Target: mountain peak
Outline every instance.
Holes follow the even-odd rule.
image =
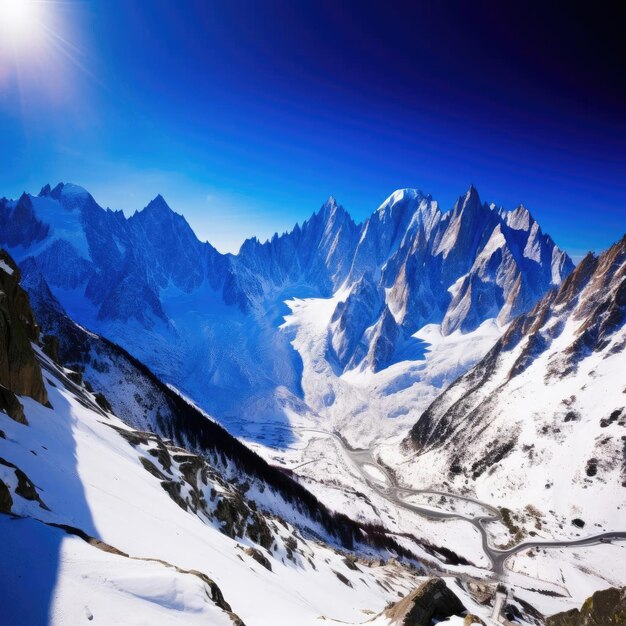
[[[519,230],[528,231],[534,221],[528,209],[521,203],[517,208],[512,211],[504,213],[507,225],[514,230]]]
[[[325,222],[328,221],[334,221],[339,217],[345,216],[349,217],[349,215],[342,205],[339,204],[334,196],[330,195],[320,208],[320,210],[312,217],[320,219]]]
[[[343,208],[337,203],[336,198],[331,194],[321,207],[321,213],[331,216],[335,214],[339,210]]]
[[[480,199],[478,191],[474,185],[475,184],[470,184],[468,190],[465,195],[464,202],[464,206],[472,204],[472,206],[476,205],[480,205]]]
[[[60,182],[49,192],[50,186],[49,184],[43,187],[39,195],[48,195],[56,199],[67,198],[72,198],[76,199],[83,198],[87,198],[91,197],[88,191],[84,187],[71,183],[66,183]],[[47,194],[43,194],[44,190],[48,192]]]
[[[453,214],[457,215],[469,211],[476,211],[480,209],[482,205],[478,192],[475,186],[471,184],[464,196],[460,196],[457,200],[453,208]]]
[[[413,188],[402,188],[395,191],[380,205],[375,214],[380,219],[384,220],[395,215],[394,220],[401,219],[401,215],[412,213],[418,208],[423,200],[428,201],[432,199],[430,195],[425,195],[421,190]]]
[[[174,212],[160,193],[154,197],[143,210],[138,213],[140,213],[148,215],[152,214],[159,215],[167,215],[174,214]]]
[[[406,200],[420,200],[424,198],[429,198],[421,190],[413,188],[402,188],[394,191],[381,205],[378,210],[379,213],[384,213],[389,208]]]

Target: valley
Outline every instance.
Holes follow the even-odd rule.
[[[505,564],[508,559],[520,552],[533,548],[559,548],[589,546],[602,544],[607,545],[614,541],[626,541],[626,530],[620,530],[593,534],[576,539],[560,540],[526,540],[505,549],[494,547],[488,529],[489,524],[503,519],[500,510],[489,504],[470,497],[449,492],[427,489],[414,489],[399,485],[392,471],[387,467],[381,464],[376,454],[376,448],[368,449],[356,449],[351,447],[339,433],[298,427],[297,432],[308,432],[326,436],[338,442],[345,456],[361,475],[362,487],[366,485],[382,498],[395,507],[415,513],[422,518],[434,520],[462,520],[474,526],[480,533],[482,540],[482,549],[490,564],[488,568],[500,580],[506,580]],[[418,506],[406,501],[413,495],[437,496],[439,506]],[[456,510],[458,503],[472,505],[477,510],[472,516]],[[316,463],[315,459],[304,463]],[[442,503],[442,496],[446,504]]]
[[[477,601],[471,586],[504,584],[525,623],[581,604],[593,592],[626,580],[623,480],[621,432],[626,419],[622,406],[624,345],[626,241],[575,266],[522,206],[512,211],[482,202],[473,186],[445,213],[430,196],[412,188],[395,191],[363,224],[356,224],[332,197],[307,221],[268,241],[247,240],[237,255],[224,255],[197,238],[182,216],[172,211],[160,195],[132,217],[101,208],[85,189],[62,183],[16,200],[0,200],[0,242],[14,256],[43,337],[33,343],[50,395],[65,406],[56,386],[92,412],[59,414],[58,419],[81,424],[115,415],[117,432],[140,453],[139,466],[161,482],[165,497],[208,528],[192,530],[214,545],[213,531],[229,537],[224,550],[242,550],[271,573],[277,558],[292,574],[301,599],[308,585],[322,585],[307,620],[321,615],[360,624],[347,594],[338,613],[327,602],[328,579],[315,573],[330,550],[342,555],[328,573],[352,590],[350,558],[395,565],[370,576],[387,591],[382,597],[364,589],[358,608],[383,623],[384,604],[409,593],[414,576],[441,575],[469,605]],[[128,538],[101,519],[102,532],[90,525],[75,524],[59,510],[52,518],[128,554]],[[182,539],[178,548],[163,552],[146,543],[146,554],[176,566],[184,576],[194,559],[181,562],[175,556],[195,550]],[[295,559],[292,541],[283,534],[273,544],[263,526],[278,529],[282,523],[311,558],[311,568]],[[217,581],[236,597],[231,557]],[[203,465],[214,484],[208,491],[185,468]],[[98,427],[87,426],[101,444],[118,454],[119,440],[110,441]],[[250,604],[238,602],[246,622],[256,614]],[[167,502],[157,490],[150,505],[155,512]],[[304,615],[290,603],[284,616]],[[40,465],[27,466],[45,483]],[[98,470],[85,460],[91,481]],[[181,468],[171,479],[172,457]],[[108,497],[93,495],[101,507]],[[487,609],[472,608],[487,619]],[[229,494],[225,505],[216,494]]]

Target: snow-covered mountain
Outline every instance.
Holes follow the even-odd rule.
[[[557,285],[573,268],[571,261],[542,231],[524,206],[508,213],[482,204],[473,185],[457,202],[451,212],[443,214],[430,196],[408,189],[395,192],[365,223],[353,262],[351,278],[358,279],[371,274],[370,282],[379,287],[379,299],[372,315],[360,315],[356,324],[351,299],[360,299],[361,285],[355,282],[346,307],[350,321],[342,321],[343,311],[337,311],[335,318],[339,323],[337,344],[358,343],[349,363],[353,367],[362,364],[377,372],[393,362],[394,354],[401,341],[429,323],[441,324],[442,335],[448,335],[457,330],[471,332],[487,319],[496,318],[503,325],[528,308],[552,285]],[[344,327],[349,327],[349,335],[343,339]],[[371,302],[374,297],[367,293],[366,301]],[[347,358],[343,349],[340,360]]]
[[[332,197],[305,223],[268,241],[246,240],[237,255],[223,255],[210,245],[199,241],[183,217],[171,211],[161,195],[127,219],[122,212],[102,209],[85,189],[62,182],[53,189],[46,185],[37,196],[24,194],[17,200],[0,200],[0,241],[21,264],[27,261],[43,276],[51,291],[73,319],[119,344],[239,434],[255,438],[250,422],[272,422],[285,432],[295,419],[334,423],[328,412],[346,384],[357,397],[365,379],[380,372],[385,380],[381,394],[395,406],[393,413],[410,416],[441,388],[483,355],[496,330],[532,305],[571,271],[572,263],[522,206],[511,213],[482,203],[472,186],[450,212],[442,212],[432,197],[410,188],[395,192],[360,226]],[[474,333],[490,337],[467,350],[467,356],[448,365],[430,366],[429,342],[415,335],[435,323],[437,342]],[[316,358],[302,349],[303,323],[291,316],[291,324],[283,324],[291,303],[308,302],[311,311],[333,307],[324,324],[315,325]],[[358,407],[350,403],[334,407],[348,422]],[[403,389],[421,398],[418,408],[401,397]],[[364,422],[372,435],[379,414],[371,413]],[[381,433],[397,432],[405,422],[383,427]],[[493,319],[488,333],[482,325]]]
[[[599,493],[602,509],[610,514],[586,516],[566,494],[552,505],[509,466],[497,445],[510,434],[504,406],[509,400],[491,388],[501,384],[516,404],[514,415],[521,421],[527,399],[516,383],[539,366],[539,378],[562,375],[580,386],[580,406],[572,410],[586,415],[599,391],[579,378],[594,360],[589,382],[605,390],[623,356],[624,241],[599,259],[588,258],[560,285],[572,262],[543,234],[523,207],[510,213],[480,203],[472,187],[449,214],[418,191],[398,191],[362,227],[355,224],[332,199],[300,228],[263,244],[251,239],[238,255],[223,255],[197,240],[184,220],[158,199],[132,218],[100,209],[82,188],[44,188],[40,197],[0,202],[1,236],[20,259],[20,269],[0,250],[0,523],[4,566],[0,568],[0,602],[16,622],[132,622],[133,615],[161,623],[317,624],[322,619],[375,625],[401,623],[408,614],[454,615],[446,624],[471,623],[470,611],[489,624],[497,575],[511,588],[504,613],[527,625],[542,623],[542,616],[578,606],[591,592],[623,581],[623,567],[605,567],[624,549],[590,537],[574,548],[515,545],[526,534],[544,540],[580,538],[581,524],[612,530],[611,520],[621,513],[610,459],[619,451],[613,433],[596,438],[586,481],[571,492],[585,501]],[[447,385],[481,360],[482,362],[441,397],[454,393],[477,370],[486,374],[482,389],[469,390],[484,409],[480,393],[496,397],[502,411],[488,416],[477,436],[472,423],[450,431],[454,449],[427,434],[425,448],[412,438],[398,457],[398,439],[364,451],[349,443],[370,443],[403,431]],[[573,443],[554,426],[536,452],[520,441],[510,456],[521,460],[524,471],[542,474],[561,444],[586,451],[582,429]],[[431,321],[413,315],[414,289],[441,304]],[[249,449],[220,426],[207,408],[221,407],[217,418],[238,427],[254,441]],[[622,418],[615,410],[600,420],[600,429],[619,428]],[[510,322],[516,307],[525,308],[547,291],[531,311]],[[136,357],[146,355],[168,386]],[[461,449],[472,466],[449,456]],[[504,352],[514,353],[514,363],[502,365]],[[572,338],[572,348],[564,351],[560,337]],[[495,443],[480,438],[497,428]],[[492,543],[514,545],[506,554]],[[445,580],[423,582],[427,572]],[[542,371],[541,359],[556,355]]]
[[[20,283],[20,270],[6,253],[0,249],[0,451],[0,601],[3,624],[71,624],[95,621],[105,624],[231,624],[235,626],[317,624],[321,620],[378,626],[431,621],[453,626],[487,619],[495,602],[495,585],[477,577],[477,570],[444,546],[436,548],[407,533],[395,535],[380,527],[330,512],[287,473],[267,464],[119,347],[72,322],[32,266],[25,281],[31,290],[36,316]],[[535,625],[537,612],[527,601],[512,596],[503,613]],[[550,612],[571,606],[555,599]],[[38,316],[42,325],[56,334],[41,335]]]
[[[626,236],[599,256],[588,254],[560,287],[553,289],[527,313],[515,319],[495,345],[479,363],[441,394],[418,419],[405,443],[406,450],[403,462],[393,461],[406,483],[471,493],[512,510],[511,522],[523,534],[543,527],[562,534],[580,532],[580,528],[619,530],[626,513],[626,447],[624,433],[626,418]]]
[[[360,526],[346,517],[332,514],[291,478],[267,464],[150,373],[122,350],[71,322],[44,288],[36,307],[56,324],[57,335],[42,337],[19,280],[21,274],[11,258],[0,249],[0,361],[0,513],[2,557],[0,593],[3,623],[79,623],[95,619],[103,623],[144,623],[152,618],[160,623],[265,624],[317,623],[320,614],[357,622],[362,608],[377,613],[393,598],[412,590],[416,571],[409,552],[379,528]],[[70,370],[59,364],[60,353],[92,367]],[[407,565],[379,563],[391,554],[408,557]],[[87,382],[87,375],[99,385],[106,384],[107,396]],[[158,431],[170,433],[172,439],[160,437]],[[138,426],[154,426],[153,430],[137,430]]]

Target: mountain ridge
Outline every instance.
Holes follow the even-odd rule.
[[[159,194],[143,209],[127,217],[121,212],[101,208],[86,190],[76,185],[60,183],[53,188],[46,184],[38,196],[23,195],[19,201],[0,200],[0,245],[5,244],[20,264],[31,257],[52,291],[73,319],[119,344],[216,416],[226,420],[241,414],[242,404],[234,405],[235,394],[257,412],[260,401],[267,416],[285,412],[280,399],[286,393],[297,413],[315,414],[311,407],[321,405],[303,391],[304,355],[293,349],[293,337],[284,330],[285,303],[294,298],[337,299],[336,309],[328,323],[326,359],[335,364],[336,376],[353,371],[381,372],[415,352],[406,348],[415,343],[414,334],[429,324],[438,324],[443,337],[474,332],[489,318],[503,326],[534,303],[573,269],[572,261],[541,230],[529,211],[519,208],[511,213],[482,202],[473,185],[456,203],[451,211],[443,213],[431,195],[412,189],[397,190],[360,225],[332,196],[307,220],[282,235],[276,235],[262,243],[254,237],[245,241],[237,255],[219,253],[209,242],[201,242],[183,216],[174,212]]]
[[[611,528],[618,524],[622,506],[615,492],[626,485],[625,449],[618,430],[626,424],[623,378],[626,337],[626,235],[600,255],[588,254],[560,287],[551,289],[530,311],[515,319],[485,357],[444,391],[417,420],[404,443],[406,454],[412,459],[403,471],[410,482],[420,467],[424,474],[422,480],[432,480],[435,488],[443,482],[465,492],[479,493],[488,488],[492,497],[504,502],[514,493],[520,510],[526,501],[541,512],[543,525],[556,527],[584,515],[584,522]],[[521,514],[527,525],[534,521]],[[592,498],[593,506],[582,505]],[[558,502],[551,498],[554,489]]]

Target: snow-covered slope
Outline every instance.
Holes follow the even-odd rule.
[[[0,200],[0,244],[6,245],[17,261],[40,272],[55,297],[74,320],[125,348],[240,436],[256,439],[266,423],[275,427],[270,439],[277,440],[296,423],[341,427],[356,443],[359,431],[368,433],[366,441],[402,431],[440,390],[484,354],[491,340],[474,342],[471,333],[482,335],[486,321],[494,331],[528,308],[572,270],[571,261],[539,227],[525,207],[509,212],[482,203],[473,187],[445,214],[429,195],[408,188],[394,192],[364,223],[358,226],[332,197],[305,223],[264,243],[252,238],[244,243],[238,255],[223,255],[196,238],[186,221],[157,196],[146,208],[125,219],[123,213],[100,208],[88,191],[68,183],[44,187],[38,196],[24,194],[18,201]],[[423,337],[424,333],[440,342],[452,336],[455,344],[466,338],[469,349],[447,369]],[[311,333],[289,303],[306,302],[309,311],[334,307],[309,342],[300,340]],[[383,396],[384,407],[375,410],[359,406],[363,392]],[[407,416],[376,429],[381,414]],[[357,400],[335,405],[332,394]],[[305,351],[312,340],[320,358]],[[426,324],[437,324],[437,333],[425,329]],[[357,419],[365,425],[349,432]],[[291,307],[290,323],[282,324]]]
[[[406,441],[404,460],[388,458],[406,483],[473,493],[482,499],[512,510],[508,520],[520,533],[548,531],[558,535],[575,535],[586,529],[622,530],[626,512],[626,451],[624,435],[626,416],[626,237],[598,257],[588,254],[559,288],[551,290],[530,312],[516,319],[482,361],[440,395],[420,417]]]
[[[22,284],[30,289],[32,308],[45,331],[44,348],[49,356],[71,368],[73,380],[85,383],[101,408],[112,412],[133,428],[154,433],[206,458],[229,480],[245,486],[248,497],[257,501],[259,505],[306,529],[310,532],[346,547],[362,542],[396,549],[394,538],[385,536],[384,529],[371,526],[366,531],[346,517],[330,511],[286,472],[269,464],[230,434],[209,415],[198,408],[175,389],[162,383],[148,368],[117,345],[81,327],[71,320],[51,293],[41,275],[26,263]]]
[[[111,414],[103,412],[87,393],[81,392],[49,363],[46,379],[52,409],[22,398],[29,425],[19,424],[1,412],[0,478],[10,500],[8,508],[5,494],[2,506],[16,517],[0,515],[2,552],[0,595],[5,623],[81,623],[92,616],[102,623],[194,623],[231,624],[231,609],[247,624],[315,624],[321,614],[352,622],[360,619],[361,609],[380,611],[393,595],[411,590],[410,570],[394,566],[386,568],[364,560],[353,566],[344,555],[305,537],[295,527],[254,508],[229,482],[199,458],[151,434],[132,430]],[[376,581],[390,580],[386,590]]]
[[[75,355],[89,349],[94,369],[125,379],[126,387],[111,384],[106,395],[135,421],[146,422],[149,413],[140,409],[151,402],[162,411],[161,424],[204,453],[200,456],[152,432],[134,429],[114,415],[105,397],[85,383],[79,373],[57,365],[57,343],[42,339],[49,356],[42,351],[26,295],[18,285],[19,270],[3,252],[0,280],[2,287],[3,323],[0,329],[0,356],[10,355],[11,371],[0,371],[0,543],[3,555],[0,570],[0,600],[3,624],[78,623],[95,620],[105,624],[131,623],[306,624],[328,617],[350,623],[361,621],[364,611],[376,614],[392,599],[409,592],[415,584],[415,568],[385,562],[393,545],[373,528],[363,529],[339,515],[324,521],[324,506],[306,507],[304,492],[287,476],[272,469],[205,416],[191,425],[196,410],[179,397],[178,406],[169,394],[175,395],[116,347],[74,326]],[[136,393],[135,405],[118,399],[131,389]],[[13,337],[29,335],[32,341],[15,347]],[[36,371],[46,390],[31,385]],[[66,350],[73,340],[67,333],[63,337]],[[337,550],[344,543],[350,550]],[[396,545],[400,554],[409,554]]]

